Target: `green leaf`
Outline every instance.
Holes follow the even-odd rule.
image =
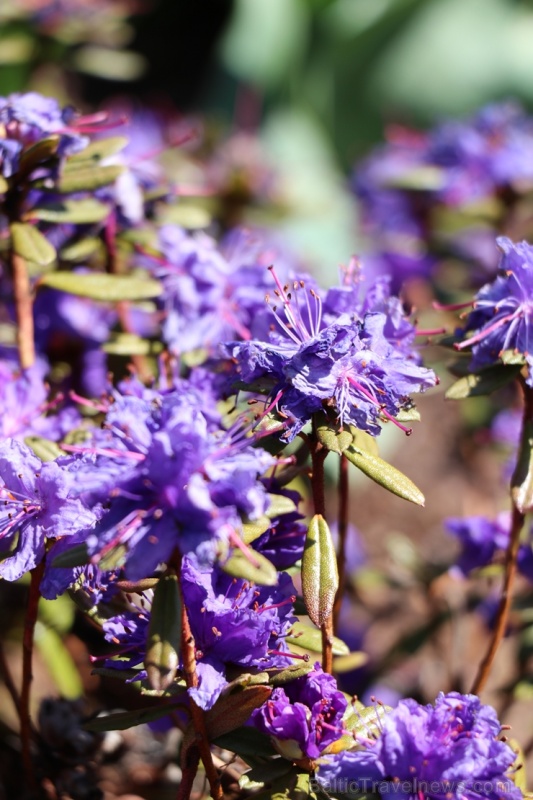
[[[526,756],[519,742],[515,738],[510,738],[507,743],[516,754],[515,760],[509,770],[508,773],[512,778],[515,784],[521,791],[524,796],[527,796],[527,783]]]
[[[270,503],[268,508],[266,514],[270,519],[297,511],[297,505],[291,498],[280,494],[269,494],[268,496]]]
[[[384,460],[352,446],[344,454],[349,460],[353,464],[373,480],[395,495],[421,506],[425,504],[424,496],[414,483],[401,472]]]
[[[526,420],[523,426],[518,456],[516,465],[511,482],[511,493],[514,504],[519,511],[523,514],[528,513],[533,507],[533,420]],[[532,390],[526,387],[527,393],[532,392]]]
[[[10,227],[12,239],[13,251],[26,260],[37,264],[41,266],[45,266],[53,262],[56,257],[56,252],[53,246],[37,228],[30,224],[13,222]]]
[[[59,633],[64,635],[70,631],[73,625],[75,617],[75,606],[69,596],[65,594],[53,600],[47,600],[40,597],[38,609],[39,618],[47,627],[52,628]]]
[[[60,252],[60,257],[62,260],[78,262],[84,261],[91,256],[102,247],[102,241],[97,237],[87,237],[62,248]]]
[[[25,216],[26,221],[35,219],[55,223],[63,223],[86,224],[96,223],[105,219],[110,214],[110,207],[92,198],[86,198],[77,200],[70,199],[32,208]]]
[[[154,592],[147,642],[146,654],[144,662],[149,682],[153,689],[164,691],[173,682],[178,667],[182,624],[181,617],[181,602],[177,576],[168,574],[160,578]]]
[[[251,727],[239,727],[228,733],[218,737],[212,742],[217,746],[235,753],[246,760],[246,756],[260,756],[266,758],[271,758],[277,754],[271,743],[270,738],[256,729]]]
[[[4,194],[8,191],[9,187],[9,183],[8,182],[4,177],[0,175],[0,194]]]
[[[268,530],[271,525],[271,519],[267,516],[263,516],[252,522],[243,523],[242,528],[242,535],[243,541],[247,544],[249,544]]]
[[[37,436],[27,436],[23,440],[43,462],[52,461],[65,454],[60,447],[53,441]]]
[[[350,430],[351,430],[353,437],[353,447],[373,456],[379,456],[379,446],[376,437],[371,435],[365,431],[363,431],[351,426]]]
[[[98,717],[94,719],[86,721],[83,725],[83,729],[93,732],[104,732],[116,730],[125,730],[138,725],[154,721],[168,715],[176,708],[176,703],[161,703],[156,706],[130,711],[120,712]]]
[[[71,568],[86,565],[89,561],[89,555],[86,543],[74,545],[71,549],[61,553],[55,557],[52,563],[52,567]]]
[[[339,581],[336,554],[329,526],[321,515],[317,514],[311,520],[307,533],[302,560],[302,587],[304,602],[310,618],[318,627],[322,626],[331,615]]]
[[[316,429],[318,441],[329,451],[337,453],[341,455],[347,447],[351,446],[353,439],[353,434],[348,430],[339,430],[339,426],[335,424],[331,424],[327,422],[323,422],[318,425]]]
[[[50,674],[62,696],[68,699],[78,699],[83,693],[83,687],[79,671],[61,638],[57,632],[38,621],[35,627],[35,644]]]
[[[269,682],[273,687],[282,686],[306,675],[310,671],[314,668],[311,660],[307,661],[302,661],[280,670],[267,670],[269,673]]]
[[[407,409],[402,409],[396,416],[396,420],[400,422],[412,422],[414,421],[419,422],[421,419],[420,413],[416,407],[412,406],[411,408]]]
[[[227,560],[221,566],[224,571],[231,576],[249,581],[266,586],[273,586],[277,584],[278,580],[278,574],[276,568],[266,557],[261,554],[251,550],[249,559],[240,549],[235,549]]]
[[[164,223],[173,223],[189,230],[195,230],[204,228],[209,226],[212,220],[212,216],[207,209],[199,206],[182,203],[177,204],[166,204],[163,208],[160,217],[160,221]]]
[[[221,696],[210,710],[204,715],[209,741],[228,733],[245,724],[254,710],[264,704],[272,693],[271,687],[262,685],[245,687],[229,694]]]
[[[88,146],[81,151],[68,157],[65,164],[65,170],[68,171],[74,169],[87,167],[87,162],[97,162],[114,155],[118,153],[124,149],[128,143],[128,137],[116,136],[91,142]]]
[[[59,145],[61,136],[57,135],[52,135],[37,142],[24,150],[20,157],[19,171],[25,173],[30,172],[35,166],[48,160],[56,155]]]
[[[108,165],[106,166],[87,166],[74,169],[65,169],[54,188],[61,193],[65,194],[88,191],[92,191],[112,183],[124,172],[124,167],[119,165]]]
[[[384,185],[396,188],[414,191],[435,191],[444,187],[446,173],[444,170],[430,165],[425,166],[421,166],[410,169],[400,174],[389,177],[384,183]]]
[[[313,628],[299,621],[293,624],[285,640],[287,644],[295,646],[318,653],[322,653],[322,635],[319,629]],[[340,656],[348,656],[350,652],[348,646],[339,638],[333,636],[333,655]]]
[[[499,356],[500,360],[506,365],[519,365],[523,366],[527,363],[526,359],[523,353],[513,350],[507,350],[500,353]]]
[[[105,553],[98,563],[99,568],[105,571],[115,570],[124,566],[128,550],[126,545],[122,544],[118,544],[106,551]]]
[[[333,666],[334,673],[350,672],[363,666],[368,663],[369,655],[362,651],[355,651],[344,655],[344,654],[334,659]]]
[[[114,355],[125,356],[139,355],[141,356],[156,355],[163,350],[163,346],[161,342],[153,342],[142,338],[135,334],[125,332],[112,335],[113,339],[102,346],[102,350],[107,353]]]
[[[482,371],[464,376],[457,381],[446,391],[445,395],[446,399],[458,400],[470,397],[489,394],[501,388],[513,380],[520,372],[521,366],[517,365],[513,366],[504,366],[498,365]]]
[[[99,273],[85,273],[81,274],[63,271],[45,274],[39,281],[39,286],[45,286],[79,296],[106,302],[133,301],[156,297],[162,293],[162,286],[158,281],[147,278]]]

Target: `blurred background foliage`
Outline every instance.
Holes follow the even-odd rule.
[[[116,0],[112,3],[96,0],[2,0],[0,7],[0,95],[33,88],[85,107],[95,107],[118,96],[131,95],[146,104],[174,106],[180,111],[206,113],[224,128],[258,131],[268,152],[279,169],[296,212],[280,224],[299,250],[322,272],[344,260],[359,247],[352,203],[345,182],[353,163],[382,139],[384,127],[390,122],[427,126],[443,117],[465,114],[490,101],[510,96],[533,108],[533,2],[529,0],[201,0]]]

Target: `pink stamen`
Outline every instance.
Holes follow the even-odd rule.
[[[60,447],[67,452],[82,453],[90,453],[95,455],[99,455],[113,457],[121,457],[128,458],[135,461],[140,462],[145,460],[146,456],[143,454],[127,450],[123,451],[109,448],[95,448],[79,446],[75,445],[61,444]]]
[[[502,317],[487,328],[484,328],[470,338],[462,342],[453,344],[455,350],[461,350],[484,339],[489,334],[498,329],[507,323],[515,319],[524,313],[521,307],[511,314]]]
[[[233,546],[239,549],[252,566],[258,569],[260,566],[259,562],[254,557],[253,552],[232,528],[229,533],[229,539]]]
[[[441,304],[436,301],[432,301],[432,308],[436,310],[451,311],[461,310],[469,307],[473,307],[474,304],[472,300],[464,303],[451,304],[447,305],[445,304]]]
[[[110,407],[97,403],[96,401],[87,399],[79,395],[74,391],[72,390],[68,393],[71,399],[79,404],[100,412],[107,413]]]

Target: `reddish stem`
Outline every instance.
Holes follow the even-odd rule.
[[[524,405],[522,427],[521,444],[516,468],[511,483],[511,496],[513,500],[510,535],[505,560],[505,573],[501,596],[492,638],[485,656],[479,667],[471,692],[478,695],[486,685],[497,652],[506,631],[511,606],[514,583],[517,570],[517,560],[520,542],[520,536],[525,518],[525,513],[529,508],[518,508],[518,503],[514,492],[528,477],[523,474],[524,470],[522,462],[525,446],[527,464],[526,471],[529,472],[531,457],[531,429],[533,422],[533,392],[526,384],[523,378],[519,378],[524,394]]]
[[[348,524],[349,502],[349,473],[348,475],[349,462],[345,456],[341,454],[340,461],[338,492],[338,538],[339,536],[338,547],[337,560],[339,579],[339,587],[335,599],[333,614],[334,627],[337,627],[345,587],[346,577],[346,551]]]
[[[196,742],[186,750],[182,767],[183,776],[177,800],[188,800],[199,763],[200,757],[204,765],[213,800],[223,800],[223,795],[220,778],[213,762],[203,710],[190,698],[190,707],[192,722],[196,735]],[[182,597],[182,655],[183,669],[186,682],[188,688],[196,687],[198,683],[198,677],[196,669],[195,642],[191,629],[185,603]]]
[[[44,562],[41,563],[31,571],[30,585],[28,602],[24,624],[23,639],[22,682],[20,697],[20,721],[22,757],[29,787],[36,788],[36,781],[31,754],[31,741],[32,731],[30,711],[30,695],[33,676],[32,671],[32,663],[35,625],[37,621],[41,579],[44,569]]]
[[[315,430],[313,430],[313,435],[308,439],[312,461],[312,466],[311,483],[314,508],[314,513],[319,514],[325,518],[325,480],[324,463],[329,451],[321,445],[317,438]],[[322,639],[322,667],[325,672],[331,674],[333,670],[333,637],[334,633],[333,620],[333,613],[331,613],[321,627]]]
[[[13,251],[11,258],[16,318],[17,322],[17,340],[20,362],[22,369],[28,369],[35,363],[33,305],[30,281],[26,262],[24,258]]]

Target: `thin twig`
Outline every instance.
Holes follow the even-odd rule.
[[[31,685],[33,677],[32,670],[32,664],[35,626],[38,614],[38,605],[40,597],[40,585],[44,567],[44,561],[31,571],[30,588],[28,602],[24,624],[23,641],[22,684],[20,696],[20,716],[22,756],[28,783],[31,788],[36,788],[36,781],[31,754],[31,745],[32,731],[30,711],[30,701]]]
[[[505,576],[493,634],[486,654],[480,665],[471,690],[472,694],[480,694],[486,684],[498,649],[505,633],[512,599],[512,593],[517,567],[517,558],[520,536],[524,521],[524,515],[517,509],[513,507],[510,538],[505,561]]]
[[[340,457],[338,490],[338,545],[337,560],[339,579],[339,586],[334,603],[333,618],[334,628],[338,627],[338,621],[344,593],[346,578],[346,553],[348,524],[349,502],[349,477],[348,473],[349,463],[347,458],[342,454]]]
[[[319,443],[314,432],[313,436],[309,438],[309,442],[312,462],[311,486],[314,506],[314,513],[320,515],[325,518],[325,478],[324,463],[329,451]],[[322,640],[322,667],[325,672],[332,673],[333,663],[333,636],[334,632],[333,619],[333,611],[321,626]]]
[[[192,722],[196,735],[196,743],[190,746],[189,750],[197,751],[198,759],[193,752],[185,754],[185,760],[183,772],[186,786],[185,790],[180,789],[178,800],[187,800],[190,795],[190,788],[196,774],[200,757],[204,765],[213,800],[222,800],[223,794],[219,775],[213,762],[203,711],[190,697],[190,707]],[[198,686],[198,677],[196,669],[195,642],[191,629],[185,603],[182,601],[182,660],[185,679],[188,689]]]
[[[29,369],[34,363],[35,359],[33,305],[30,280],[26,262],[24,258],[13,251],[11,258],[15,307],[17,326],[17,340],[20,362],[22,369]]]
[[[517,562],[520,540],[520,535],[528,508],[524,508],[524,502],[517,499],[520,494],[521,485],[528,482],[531,457],[531,447],[530,434],[533,421],[533,392],[526,384],[523,378],[519,378],[524,394],[524,404],[520,450],[515,470],[511,482],[511,496],[513,501],[510,534],[505,560],[505,573],[501,596],[492,637],[486,654],[480,665],[474,682],[472,686],[472,693],[479,694],[485,687],[498,649],[505,634],[511,606],[514,583],[517,570]],[[525,475],[523,460],[525,455]]]

